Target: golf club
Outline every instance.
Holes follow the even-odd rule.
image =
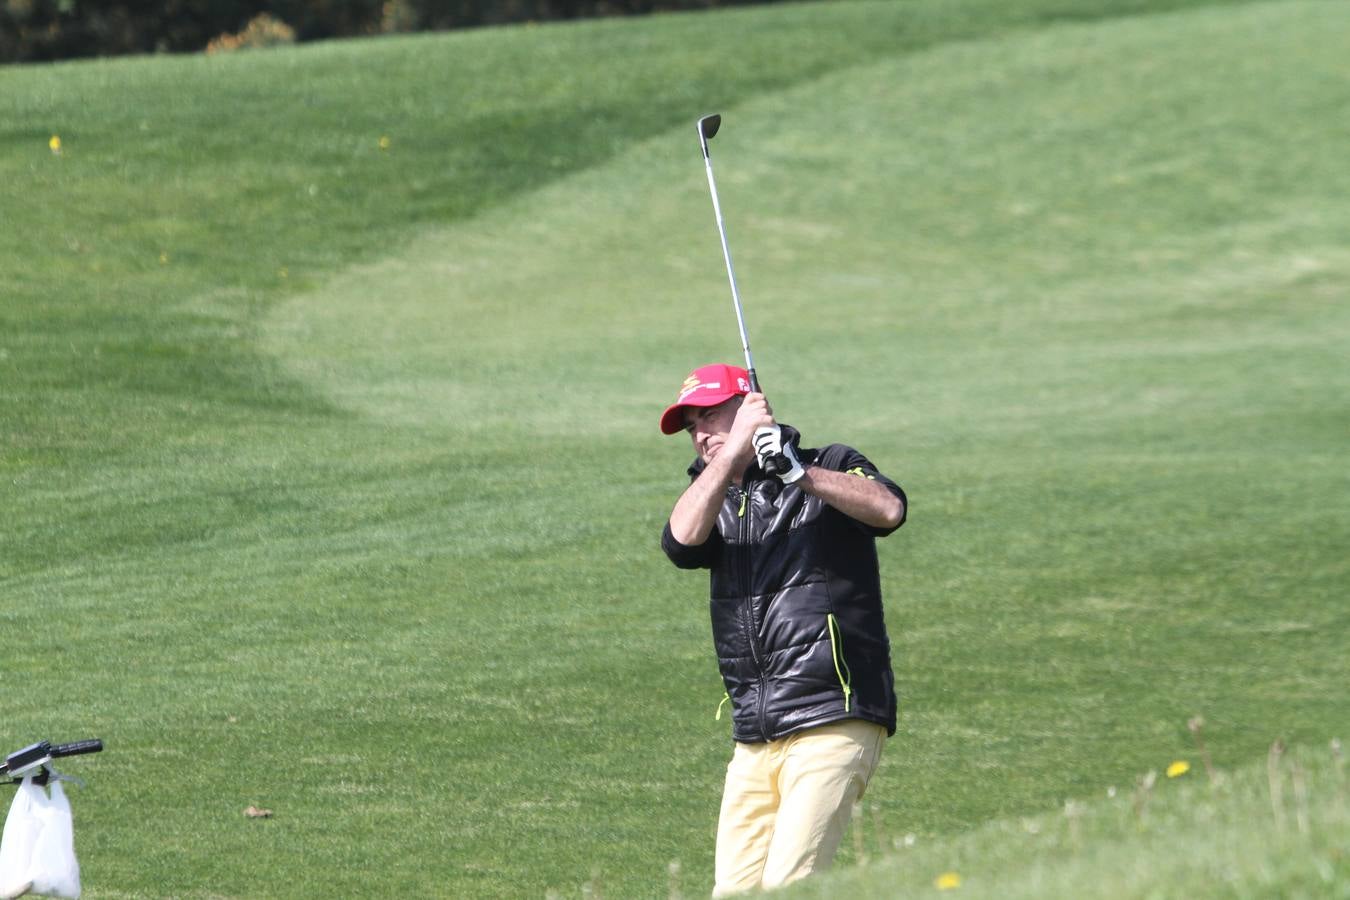
[[[761,393],[747,334],[742,306],[729,247],[725,225],[714,177],[708,143],[718,132],[721,122],[721,114],[712,114],[700,118],[698,122],[701,146],[714,210],[730,285],[737,322],[751,388],[755,393]],[[754,441],[756,448],[766,447],[766,451],[761,453],[762,465],[768,475],[780,475],[791,470],[791,464],[781,451],[781,429],[777,426],[766,426],[757,430]]]

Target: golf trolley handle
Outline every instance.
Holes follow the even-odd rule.
[[[103,742],[99,739],[88,739],[54,746],[46,741],[38,742],[8,755],[0,765],[0,776],[18,772],[22,770],[33,768],[35,764],[41,765],[51,759],[99,752],[103,750]]]
[[[103,742],[99,739],[89,739],[53,746],[50,753],[53,758],[80,755],[101,752],[103,748]]]

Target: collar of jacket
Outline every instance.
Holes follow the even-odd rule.
[[[780,424],[784,441],[800,450],[801,435],[794,427]],[[749,468],[746,473],[746,480],[762,480],[769,477],[759,466],[757,460]],[[694,461],[689,467],[687,471],[691,479],[698,477],[706,466],[701,457],[696,457]]]

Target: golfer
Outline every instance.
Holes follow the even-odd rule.
[[[728,365],[708,365],[692,372],[661,419],[662,433],[688,432],[698,457],[688,469],[692,481],[675,505],[662,536],[662,548],[678,568],[710,568],[712,633],[733,718],[734,752],[727,771],[716,843],[714,897],[784,885],[830,865],[853,808],[875,772],[884,739],[895,732],[896,705],[874,539],[892,533],[906,520],[906,499],[902,490],[858,451],[841,444],[805,449],[796,430],[782,425],[782,446],[792,468],[779,476],[766,475],[755,453],[755,431],[777,425],[764,395],[751,392],[747,370]]]

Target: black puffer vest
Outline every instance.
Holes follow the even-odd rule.
[[[711,568],[711,617],[718,662],[733,709],[733,738],[745,744],[775,740],[801,730],[843,719],[859,718],[880,724],[895,733],[896,705],[874,539],[894,531],[866,526],[794,486],[785,486],[753,464],[740,485],[729,487],[714,530],[703,545],[689,546],[676,542],[667,523],[662,539],[663,550],[679,568]],[[803,464],[841,471],[880,482],[904,500],[904,492],[854,449],[838,444],[819,449],[798,449]],[[691,479],[703,472],[701,459],[689,468]],[[785,426],[784,437],[795,444],[800,436]]]

